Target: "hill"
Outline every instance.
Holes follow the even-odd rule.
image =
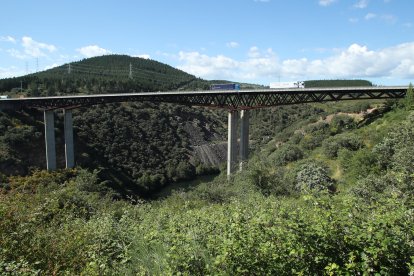
[[[0,93],[9,92],[13,92],[19,94],[21,85],[25,96],[49,96],[67,94],[88,94],[153,91],[200,89],[208,89],[209,83],[194,76],[165,64],[156,61],[123,55],[108,55],[90,58],[67,64],[44,71],[20,77],[6,79],[0,80]]]
[[[101,176],[108,180],[107,184],[122,195],[143,195],[150,194],[162,187],[174,182],[194,177],[198,175],[217,171],[217,162],[213,164],[200,162],[196,146],[208,147],[214,141],[224,141],[225,132],[221,118],[225,121],[225,116],[217,116],[218,111],[165,104],[147,103],[129,103],[104,105],[75,109],[73,114],[74,119],[76,154],[77,165],[91,169],[99,169]],[[120,55],[110,55],[87,59],[58,67],[42,72],[16,78],[0,80],[0,90],[12,96],[35,96],[143,91],[182,90],[187,89],[207,89],[210,83],[165,64],[150,60]],[[42,113],[37,110],[0,112],[0,171],[6,175],[24,175],[37,168],[45,169],[44,142]],[[64,167],[64,146],[61,114],[56,112],[58,167]],[[13,89],[23,81],[23,92]]]
[[[351,87],[366,86],[370,86],[374,85],[369,81],[365,80],[307,80],[309,81],[305,81],[305,86],[306,88],[327,87]]]
[[[225,161],[226,146],[226,113],[222,111],[186,107],[166,104],[141,103],[104,105],[74,109],[74,119],[76,154],[77,165],[91,170],[99,168],[99,176],[107,180],[107,185],[123,196],[130,195],[150,195],[162,188],[175,182],[193,178],[199,175],[217,172],[221,162]],[[16,96],[20,94],[27,96],[125,92],[138,91],[185,90],[208,89],[210,83],[218,83],[229,82],[224,80],[205,81],[165,64],[150,60],[120,55],[108,55],[75,62],[34,74],[16,78],[0,80],[0,90]],[[42,113],[37,110],[0,113],[2,124],[0,131],[0,171],[6,175],[24,175],[35,169],[45,169],[44,138],[42,120]],[[268,110],[260,110],[252,113],[252,149],[261,149],[271,137],[289,127],[292,123],[321,113],[321,109],[313,105],[279,107]],[[64,167],[64,146],[61,114],[57,114],[57,137],[58,167]],[[313,85],[339,84],[334,81],[312,81]],[[257,88],[262,86],[250,84],[241,84],[241,88]],[[23,93],[14,87],[23,84]],[[341,85],[346,85],[346,81],[340,81]],[[348,85],[356,85],[353,80]]]
[[[185,191],[179,189],[166,199],[146,202],[141,200],[113,200],[113,192],[98,172],[79,169],[54,172],[36,171],[25,177],[11,176],[0,176],[0,217],[0,273],[5,274],[25,274],[144,275],[148,274],[229,275],[356,275],[363,274],[406,275],[414,273],[413,228],[414,187],[413,182],[414,117],[413,102],[347,102],[281,107],[271,112],[253,115],[267,131],[267,138],[255,152],[249,162],[247,170],[238,174],[229,182],[224,175]],[[103,114],[112,118],[123,109],[117,109],[110,113],[107,109]],[[105,153],[111,155],[124,148]],[[106,131],[91,127],[93,132]]]

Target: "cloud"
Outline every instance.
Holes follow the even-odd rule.
[[[104,55],[111,54],[111,51],[108,50],[100,47],[96,45],[90,45],[77,49],[77,50],[79,53],[88,58],[96,56],[100,56]]]
[[[396,23],[397,21],[397,17],[393,15],[389,14],[378,15],[373,13],[369,13],[364,16],[365,20],[371,20],[375,19],[380,20],[387,23],[392,24]]]
[[[13,77],[20,76],[25,74],[25,72],[24,72],[18,68],[14,66],[13,66],[6,68],[0,67],[0,79],[4,78],[8,78]]]
[[[270,0],[254,0],[254,2],[259,2],[263,3],[270,2]]]
[[[235,42],[231,41],[233,42],[230,42],[226,43],[226,46],[229,48],[235,48],[239,47],[239,43]]]
[[[47,56],[44,51],[51,53],[51,52],[55,52],[57,49],[54,45],[38,42],[29,37],[26,36],[22,38],[22,46],[24,49],[24,51],[28,56],[33,57],[38,57]]]
[[[364,18],[366,19],[364,20],[369,20],[373,19],[377,17],[377,15],[373,13],[370,13],[366,14]]]
[[[256,58],[260,56],[259,48],[256,46],[254,46],[250,48],[248,54],[249,57],[252,58]]]
[[[16,43],[16,39],[10,36],[0,36],[0,41],[5,42],[10,42],[15,44]]]
[[[28,57],[25,54],[21,53],[22,52],[16,49],[12,48],[13,49],[9,49],[8,48],[7,53],[9,53],[12,57],[20,59],[25,59]]]
[[[222,55],[210,56],[196,52],[179,52],[179,59],[181,63],[178,68],[202,78],[211,79],[228,79],[249,82],[260,82],[273,80],[279,76],[291,79],[303,79],[316,78],[320,79],[335,78],[388,78],[410,79],[414,78],[414,42],[396,45],[392,47],[376,50],[371,50],[366,46],[360,45],[356,43],[338,52],[334,50],[332,55],[323,59],[313,59],[303,58],[280,60],[274,52],[270,49],[263,51],[256,47],[252,47],[246,55],[246,59],[242,60],[236,60]]]
[[[369,0],[360,0],[356,3],[355,3],[353,7],[357,8],[362,9],[366,8],[368,6]]]
[[[43,70],[47,70],[63,65],[60,63],[54,63],[49,65],[48,65],[43,68]]]
[[[357,18],[350,18],[348,19],[350,23],[355,23],[359,22],[359,19]]]
[[[319,5],[322,6],[328,6],[332,4],[338,0],[319,0]]]
[[[151,59],[150,55],[148,54],[142,54],[138,55],[134,55],[133,57],[137,57],[145,59]]]

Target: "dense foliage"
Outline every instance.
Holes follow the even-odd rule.
[[[414,104],[412,95],[401,103],[353,102],[290,106],[252,112],[252,145],[255,150],[244,172],[237,174],[229,181],[222,175],[185,191],[176,189],[168,198],[145,201],[132,195],[150,193],[173,182],[188,178],[206,169],[190,156],[191,146],[220,139],[218,133],[225,133],[222,120],[226,117],[218,112],[154,103],[117,104],[78,110],[74,112],[78,167],[72,170],[49,172],[38,169],[44,167],[44,145],[42,113],[34,110],[0,113],[0,275],[7,275],[307,275],[401,275],[414,274]],[[104,92],[132,81],[127,76],[123,84],[112,82],[103,75],[96,90],[82,89],[82,80],[64,93]],[[56,121],[58,157],[63,155],[61,119]],[[182,82],[169,82],[167,90]],[[130,58],[123,64],[129,67]],[[106,80],[110,86],[102,88]],[[131,197],[119,197],[120,193]]]
[[[319,87],[340,87],[351,86],[355,87],[362,86],[372,86],[372,84],[370,81],[362,80],[307,80],[309,81],[305,81],[305,86],[306,88]]]
[[[325,129],[321,135],[329,140],[346,136],[359,139],[361,146],[353,148],[341,147],[334,158],[325,154],[325,141],[310,150],[296,142],[296,148],[301,149],[303,155],[278,166],[275,154],[297,137],[290,137],[275,150],[272,139],[262,152],[252,159],[247,170],[228,182],[221,176],[209,183],[204,183],[187,192],[178,191],[168,198],[153,202],[113,200],[113,192],[99,176],[99,172],[79,169],[54,172],[36,171],[26,177],[1,177],[0,215],[0,273],[24,275],[41,274],[120,275],[173,274],[201,275],[205,274],[258,275],[305,275],[324,274],[328,275],[357,274],[407,275],[414,272],[414,187],[413,183],[414,113],[404,107],[394,109],[373,122],[359,127],[343,128],[339,131],[329,131],[337,123],[333,119],[321,128],[316,122],[304,129],[297,124],[303,137]],[[339,169],[342,173],[339,178],[334,171]]]

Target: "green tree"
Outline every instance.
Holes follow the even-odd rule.
[[[409,110],[413,109],[414,105],[414,94],[413,87],[412,83],[410,83],[405,97],[405,101],[404,104],[406,109]]]

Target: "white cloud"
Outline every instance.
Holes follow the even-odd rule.
[[[249,57],[252,58],[256,58],[260,56],[259,48],[256,46],[254,46],[250,48],[248,54]]]
[[[307,58],[279,60],[276,54],[270,49],[262,51],[256,47],[252,47],[248,53],[245,60],[236,60],[222,55],[210,56],[196,52],[179,52],[179,59],[181,64],[178,68],[194,75],[208,79],[226,79],[250,82],[263,82],[263,80],[270,80],[280,76],[284,78],[297,79],[302,79],[317,78],[321,79],[334,78],[389,78],[410,79],[414,78],[414,42],[410,42],[391,47],[378,50],[371,50],[367,47],[356,43],[338,52],[334,51],[332,55],[323,59],[315,59],[311,60]]]
[[[111,51],[108,50],[100,47],[96,45],[90,45],[77,49],[77,50],[79,53],[88,58],[96,56],[100,56],[104,55],[111,54]]]
[[[53,63],[53,64],[45,66],[43,69],[43,70],[47,70],[63,65],[59,63]]]
[[[25,74],[25,72],[21,71],[21,70],[14,66],[13,66],[6,68],[0,67],[0,79],[4,78],[8,78],[13,77],[20,76]]]
[[[319,5],[324,6],[328,6],[332,4],[338,0],[319,0]]]
[[[359,19],[357,18],[349,18],[349,22],[351,23],[355,23],[359,22]]]
[[[231,42],[226,43],[226,46],[229,48],[235,48],[239,47],[239,43],[233,41]]]
[[[393,15],[389,14],[378,15],[373,13],[369,13],[364,16],[365,20],[371,20],[375,19],[380,20],[387,23],[392,24],[396,23],[397,21],[397,17]]]
[[[137,57],[145,59],[151,59],[150,55],[148,54],[142,54],[138,55],[134,55],[133,57]]]
[[[26,54],[31,57],[39,57],[46,56],[45,51],[50,52],[48,53],[55,52],[57,49],[54,45],[38,42],[29,37],[26,36],[22,38],[22,45]]]
[[[270,0],[254,0],[254,2],[260,2],[265,3],[266,2],[270,2]]]
[[[373,19],[377,17],[377,15],[373,13],[368,13],[364,18],[366,19],[364,20],[369,20]]]
[[[10,36],[0,36],[0,41],[5,42],[7,42],[16,43],[16,39]]]
[[[13,48],[14,49],[9,49],[8,48],[7,53],[9,53],[12,57],[20,59],[24,59],[28,57],[24,54],[20,52],[20,51]]]
[[[360,0],[355,4],[354,5],[355,8],[363,9],[367,7],[369,2],[369,0]]]

